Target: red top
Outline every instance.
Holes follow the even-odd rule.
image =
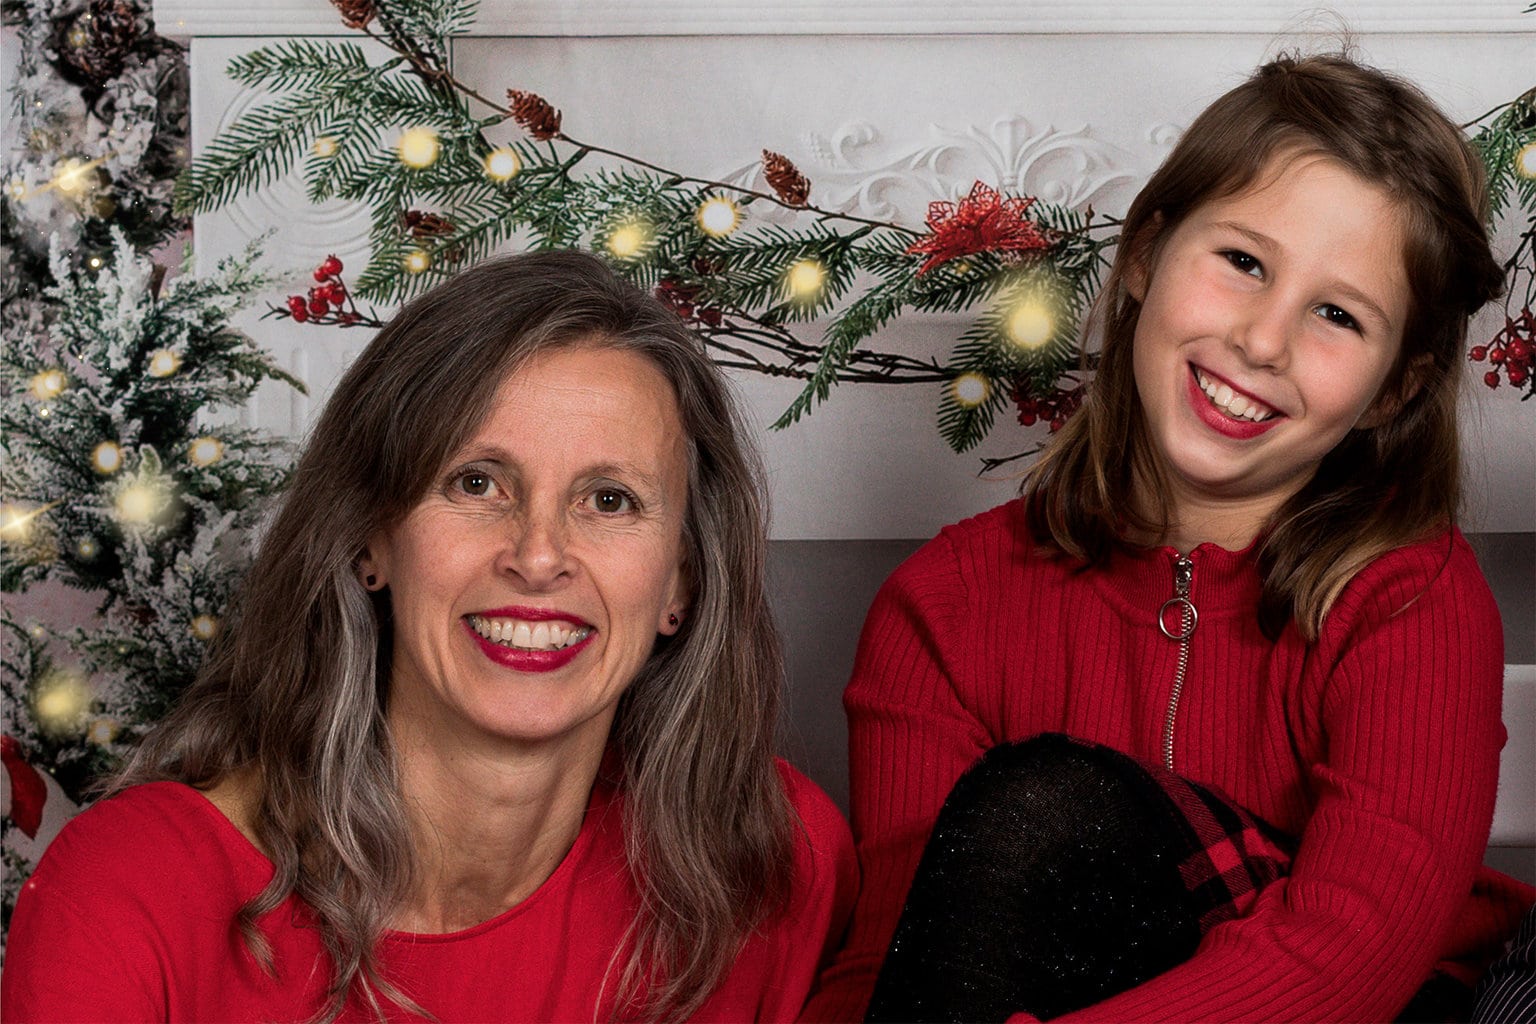
[[[93,806],[69,824],[50,847],[21,894],[10,931],[0,998],[5,1021],[299,1021],[316,1013],[331,971],[309,908],[294,896],[259,921],[275,952],[276,978],[267,976],[248,952],[233,923],[238,908],[270,880],[273,865],[198,792],[175,782],[141,785]],[[386,977],[442,1021],[604,1021],[610,1019],[612,982],[600,1007],[595,1004],[613,955],[636,911],[636,897],[625,862],[618,800],[602,786],[595,790],[579,836],[555,872],[531,896],[499,916],[461,932],[438,935],[385,934],[380,951]],[[785,766],[781,774],[805,829],[797,833],[795,884],[787,913],[752,935],[725,981],[693,1019],[697,1021],[791,1021],[798,1013],[817,969],[841,935],[857,884],[851,838],[838,810],[815,785]],[[370,1019],[355,992],[342,1020]],[[386,1004],[392,1020],[420,1019]]]
[[[1490,830],[1501,745],[1502,633],[1494,601],[1464,538],[1455,532],[1381,557],[1351,580],[1311,646],[1290,625],[1276,643],[1264,638],[1255,619],[1261,581],[1249,556],[1204,544],[1194,551],[1191,599],[1198,612],[1174,733],[1174,767],[1301,839],[1291,876],[1267,888],[1247,916],[1212,929],[1190,961],[1126,993],[1057,1021],[1391,1019],[1441,960],[1464,978],[1474,974],[1513,929],[1533,890],[1479,866]],[[1077,571],[1034,550],[1017,500],[944,530],[893,574],[869,611],[846,701],[850,723],[852,818],[864,879],[847,947],[821,978],[806,1019],[860,1019],[928,835],[946,796],[961,772],[992,746],[1046,731],[1066,732],[1159,764],[1180,646],[1157,628],[1157,610],[1175,593],[1172,548],[1117,555],[1103,571]]]

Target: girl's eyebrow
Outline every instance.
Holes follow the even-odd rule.
[[[1328,288],[1338,293],[1348,301],[1361,307],[1368,318],[1374,320],[1382,329],[1390,329],[1392,321],[1378,303],[1354,286],[1335,278],[1328,281]],[[1242,224],[1232,221],[1215,221],[1213,227],[1230,231],[1245,237],[1258,248],[1271,251],[1280,248],[1274,239]]]

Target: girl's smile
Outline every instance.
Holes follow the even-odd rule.
[[[1292,151],[1275,156],[1248,190],[1203,204],[1167,233],[1150,266],[1136,266],[1127,276],[1129,290],[1142,304],[1134,338],[1134,374],[1152,447],[1167,480],[1174,536],[1194,544],[1216,536],[1184,536],[1182,528],[1205,512],[1219,512],[1232,529],[1222,540],[1239,544],[1251,539],[1275,509],[1309,480],[1323,458],[1353,427],[1390,414],[1392,403],[1379,401],[1398,360],[1409,301],[1401,215],[1385,190],[1327,159]]]

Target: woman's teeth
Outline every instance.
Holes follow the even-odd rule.
[[[552,621],[531,622],[512,619],[492,619],[472,614],[470,621],[473,628],[481,636],[501,645],[525,650],[548,651],[567,647],[586,639],[591,633],[591,627],[568,627]]]
[[[1227,384],[1219,384],[1197,370],[1196,375],[1198,384],[1214,405],[1233,417],[1245,419],[1255,422],[1262,422],[1276,415],[1274,411],[1235,392]]]

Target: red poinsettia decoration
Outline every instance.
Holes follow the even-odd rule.
[[[925,254],[929,257],[918,270],[918,276],[953,258],[983,252],[1001,251],[1016,252],[1040,251],[1049,248],[1055,240],[1055,233],[1026,218],[1025,214],[1035,202],[1034,197],[1002,197],[995,189],[977,180],[966,198],[957,203],[942,201],[930,203],[926,223],[931,233],[908,247],[907,254]]]

